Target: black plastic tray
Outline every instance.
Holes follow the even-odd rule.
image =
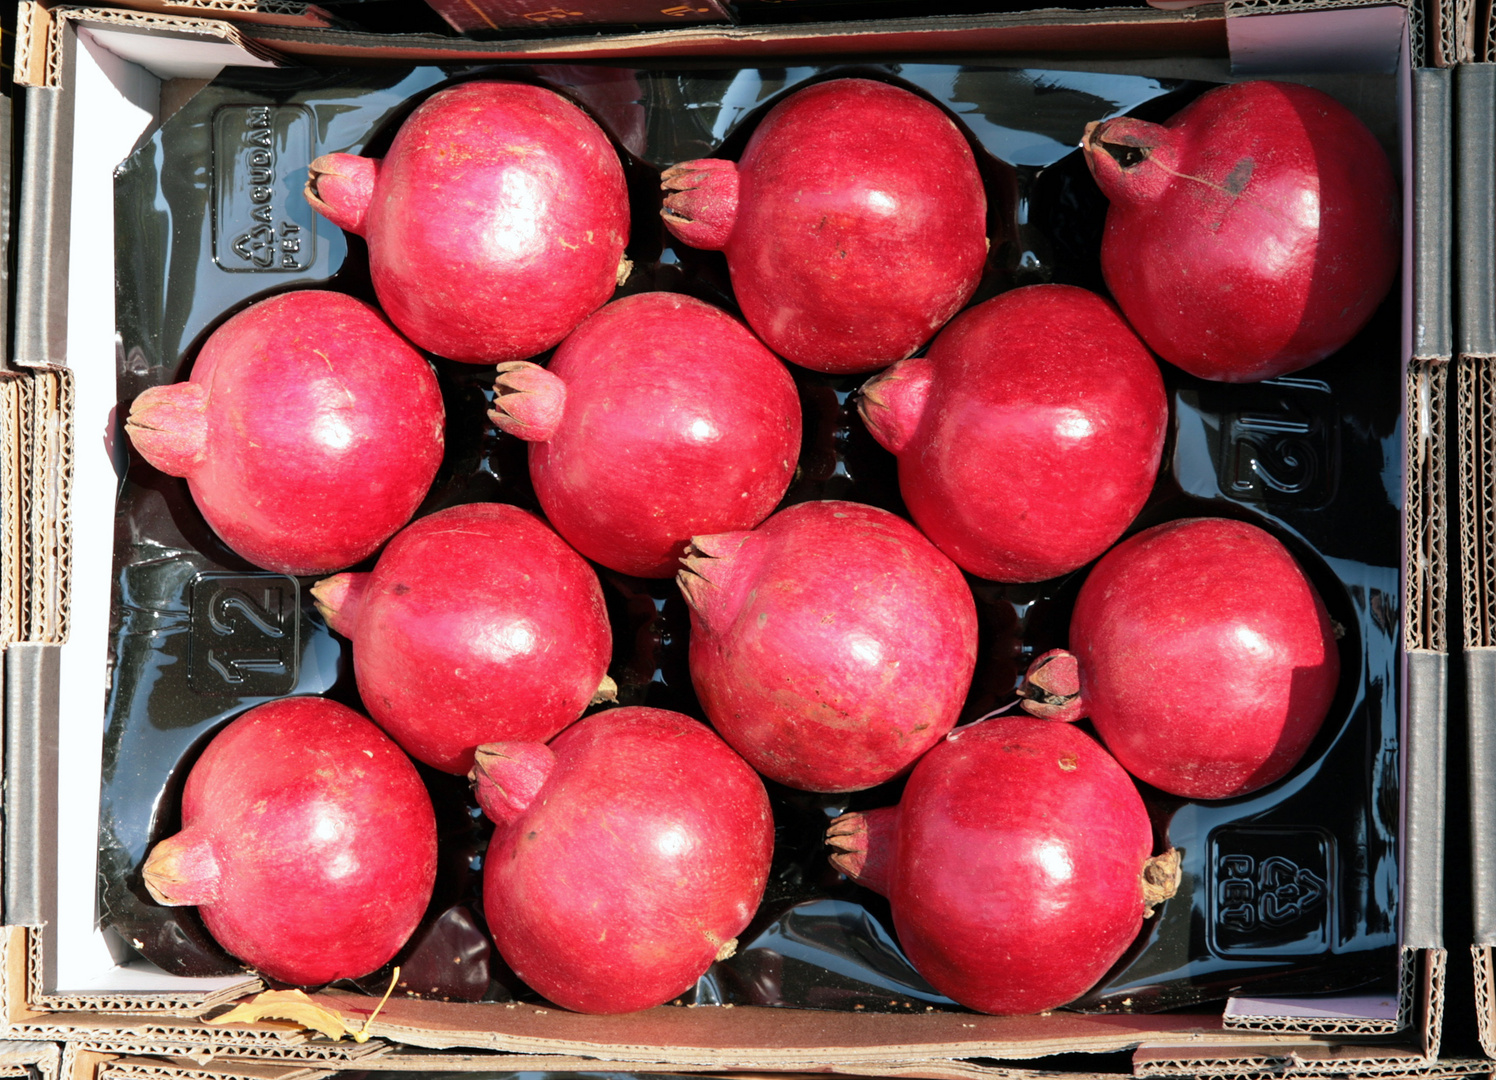
[[[310,160],[329,151],[380,153],[417,101],[453,80],[483,76],[538,81],[575,98],[611,133],[624,158],[631,193],[633,274],[619,295],[658,288],[687,293],[734,311],[724,257],[678,245],[659,222],[658,170],[683,159],[738,155],[758,118],[783,95],[812,80],[850,74],[899,82],[947,106],[972,140],[988,190],[991,260],[973,304],[1016,286],[1052,280],[1104,291],[1097,255],[1106,205],[1076,149],[1085,123],[1125,111],[1156,120],[1169,116],[1209,84],[1082,71],[1040,71],[945,63],[647,69],[583,66],[266,72],[229,69],[158,128],[116,174],[119,417],[143,388],[185,377],[196,349],[214,327],[252,301],[283,289],[323,285],[373,300],[363,243],[315,217],[300,194]],[[1152,1011],[1229,996],[1394,990],[1397,968],[1402,377],[1396,288],[1367,328],[1342,352],[1294,377],[1244,387],[1205,383],[1162,364],[1171,399],[1171,429],[1156,490],[1132,529],[1199,514],[1244,518],[1271,530],[1299,557],[1342,627],[1342,684],[1322,733],[1287,778],[1249,798],[1195,803],[1143,788],[1160,844],[1183,850],[1184,883],[1110,975],[1074,1008]],[[147,898],[139,872],[150,845],[175,831],[179,788],[197,753],[223,724],[253,704],[287,694],[325,694],[357,706],[348,643],[327,631],[300,580],[256,570],[222,546],[197,513],[185,484],[132,459],[119,494],[100,842],[101,922],[169,973],[205,976],[237,970],[189,909],[160,908]],[[895,802],[898,783],[850,796],[811,796],[770,785],[779,830],[769,890],[735,957],[713,966],[687,1000],[869,1010],[954,1009],[903,961],[883,899],[839,878],[826,862],[821,834],[835,813]],[[526,994],[485,941],[477,893],[487,829],[462,780],[423,769],[438,806],[443,858],[428,918],[402,956],[402,989],[438,997],[495,1000]],[[702,716],[687,675],[688,613],[674,585],[601,571],[616,641],[612,670],[623,704],[650,704]],[[799,471],[785,502],[848,497],[902,512],[894,462],[861,427],[853,395],[863,379],[796,371],[807,421]],[[491,369],[434,359],[448,406],[447,457],[422,513],[473,500],[505,500],[538,510],[526,470],[526,446],[486,424]],[[972,580],[981,618],[980,661],[964,721],[1008,704],[1030,658],[1064,642],[1069,609],[1085,570],[1046,583],[1010,587]],[[1367,78],[1350,106],[1393,99],[1392,78]],[[382,992],[389,970],[359,982]]]

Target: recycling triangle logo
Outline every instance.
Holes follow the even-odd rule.
[[[274,231],[269,225],[259,224],[236,238],[232,248],[239,257],[259,268],[268,268],[274,263],[276,238]]]
[[[1327,892],[1326,883],[1314,874],[1281,857],[1270,857],[1261,863],[1259,869],[1259,904],[1262,920],[1267,925],[1282,926],[1298,919],[1324,902]]]

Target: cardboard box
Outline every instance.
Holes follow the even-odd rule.
[[[11,1039],[60,1039],[116,1054],[271,1059],[367,1069],[396,1047],[495,1051],[509,1068],[589,1069],[735,1070],[937,1076],[1013,1075],[1013,1065],[1060,1053],[1129,1053],[1137,1075],[1456,1074],[1486,1070],[1484,1063],[1438,1061],[1444,961],[1440,908],[1446,577],[1444,486],[1447,355],[1413,334],[1440,295],[1428,221],[1412,213],[1422,167],[1446,133],[1423,114],[1438,115],[1440,87],[1412,77],[1411,57],[1421,54],[1421,22],[1397,5],[1225,16],[1220,9],[1062,11],[769,28],[697,28],[594,38],[484,42],[371,35],[309,26],[294,14],[267,24],[114,9],[23,5],[16,72],[27,89],[14,369],[0,385],[0,417],[11,453],[0,458],[0,512],[4,512],[0,609],[6,634],[5,927],[0,943],[0,1033]],[[1395,72],[1407,230],[1404,283],[1406,565],[1403,584],[1404,706],[1400,748],[1400,952],[1395,995],[1298,1001],[1239,999],[1220,1007],[1152,1015],[1050,1014],[1012,1019],[956,1013],[886,1015],[749,1008],[662,1008],[629,1017],[587,1017],[528,1006],[393,999],[368,1027],[375,1042],[332,1041],[284,1023],[212,1027],[205,1018],[260,986],[256,979],[179,980],[114,958],[92,927],[93,866],[83,853],[97,834],[96,824],[59,797],[61,770],[73,785],[98,787],[97,744],[113,548],[107,519],[117,481],[108,441],[115,402],[113,320],[102,316],[113,288],[112,170],[141,136],[226,64],[543,61],[952,56],[1139,65],[1225,77],[1228,50],[1240,74],[1316,70]],[[370,1015],[375,999],[329,991],[316,998],[354,1020]]]

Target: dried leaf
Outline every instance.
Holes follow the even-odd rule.
[[[254,1023],[266,1019],[288,1021],[336,1040],[353,1031],[340,1013],[316,1003],[299,989],[266,991],[235,1007],[228,1012],[205,1022],[209,1024]]]

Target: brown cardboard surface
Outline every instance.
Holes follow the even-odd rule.
[[[883,1014],[747,1007],[658,1008],[620,1016],[590,1016],[530,1005],[442,1003],[417,999],[392,999],[369,1026],[374,1035],[409,1045],[437,1048],[467,1046],[523,1053],[577,1054],[621,1061],[687,1063],[728,1068],[822,1066],[837,1062],[905,1061],[940,1058],[1030,1058],[1058,1052],[1124,1050],[1162,1034],[1179,1043],[1222,1030],[1219,1015],[1181,1014],[1092,1016],[1060,1012],[1024,1017],[999,1017],[960,1013]],[[352,1018],[370,1015],[377,1001],[354,994],[323,992],[313,999]]]
[[[865,23],[809,23],[786,27],[700,27],[596,38],[580,36],[489,42],[410,35],[390,37],[334,30],[311,33],[246,27],[246,34],[281,55],[342,63],[373,60],[429,62],[467,60],[674,57],[829,56],[923,53],[991,54],[1000,53],[1135,56],[1226,56],[1224,9],[1213,4],[1183,12],[1167,12],[1144,7],[1120,7],[1089,11],[1051,10],[1003,15],[942,17],[938,20],[896,19]]]

